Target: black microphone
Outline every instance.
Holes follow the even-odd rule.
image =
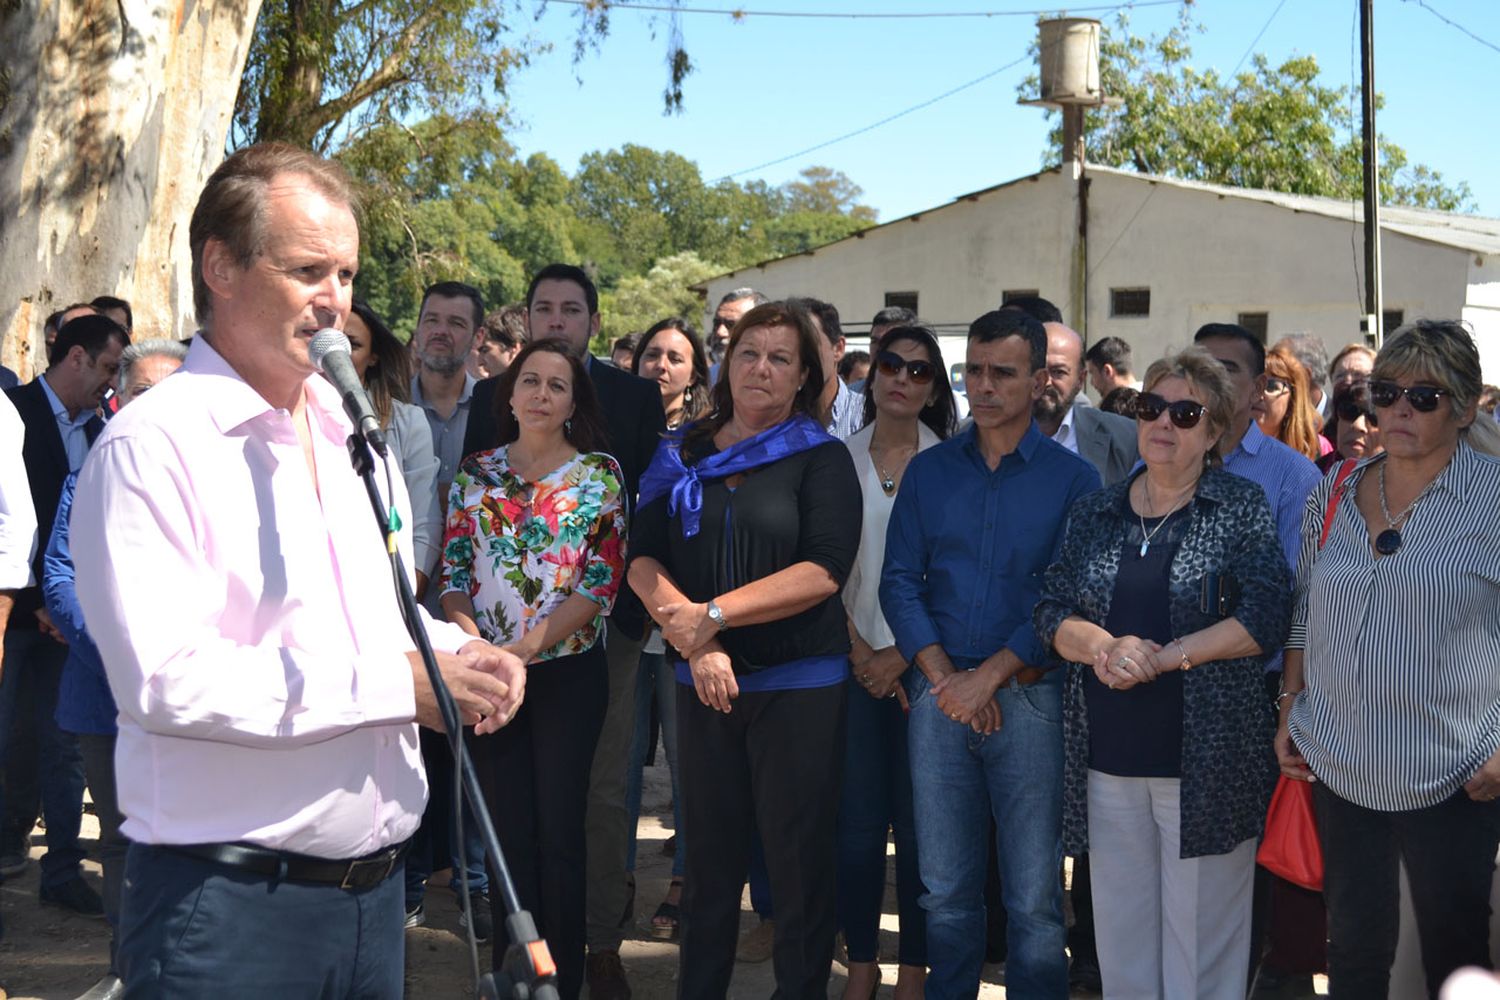
[[[366,392],[353,366],[350,343],[346,335],[337,329],[324,328],[314,336],[308,348],[309,360],[316,369],[325,376],[341,395],[344,409],[365,441],[383,458],[387,455],[386,441]]]

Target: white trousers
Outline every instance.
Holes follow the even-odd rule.
[[[1105,1000],[1244,1000],[1247,990],[1256,843],[1249,839],[1229,853],[1186,860],[1180,858],[1180,779],[1118,777],[1090,770],[1087,784],[1088,834],[1098,952]]]

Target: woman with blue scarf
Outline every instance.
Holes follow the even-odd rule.
[[[848,450],[823,430],[818,398],[824,383],[817,331],[804,311],[785,303],[766,303],[745,314],[733,329],[710,415],[667,437],[645,475],[631,541],[628,580],[654,617],[675,654],[686,869],[679,998],[726,997],[734,964],[741,896],[753,829],[761,833],[776,911],[774,966],[778,996],[792,1000],[826,998],[835,932],[835,832],[840,789],[850,644],[839,594],[858,552],[861,524],[859,483]]]

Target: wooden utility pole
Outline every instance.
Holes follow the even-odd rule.
[[[1383,341],[1383,298],[1380,235],[1379,155],[1376,128],[1376,96],[1374,77],[1373,0],[1360,0],[1362,88],[1362,138],[1365,257],[1365,311],[1367,319],[1366,336],[1378,351]]]

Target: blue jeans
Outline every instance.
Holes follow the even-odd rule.
[[[460,861],[459,840],[462,836],[464,868],[468,875],[469,893],[488,893],[488,878],[484,843],[467,798],[463,802],[461,830],[452,823],[454,761],[444,735],[422,730],[422,750],[429,781],[429,799],[422,825],[414,836],[405,867],[405,905],[408,913],[423,902],[427,881],[433,870],[435,855],[439,860],[446,855],[431,842],[431,836],[446,830],[450,873],[449,888],[457,894],[463,891]]]
[[[0,758],[19,711],[32,714],[37,740],[38,785],[46,833],[47,852],[41,859],[41,886],[47,889],[56,887],[80,875],[80,862],[86,854],[79,844],[85,774],[76,736],[61,729],[55,719],[59,683],[68,648],[37,631],[11,628],[4,638],[4,670],[0,677]],[[0,815],[4,812],[3,790],[0,790]]]
[[[902,965],[925,966],[927,962],[925,917],[918,902],[923,890],[919,875],[905,715],[896,698],[873,699],[852,676],[849,681],[845,764],[838,825],[838,912],[851,962],[869,962],[877,959],[879,920],[886,882],[886,848],[888,831],[895,830],[898,914],[900,919],[899,960]]]
[[[672,866],[672,876],[679,879],[683,873],[686,855],[678,771],[675,678],[672,666],[665,661],[664,654],[642,652],[637,673],[634,730],[627,776],[626,802],[629,813],[629,842],[625,869],[633,873],[636,867],[637,829],[641,807],[644,763],[649,750],[651,709],[654,696],[661,725],[663,743],[671,778],[675,832],[678,839]]]
[[[404,962],[402,879],[397,873],[374,886],[359,890],[272,880],[137,842],[128,848],[118,963],[128,998],[166,1000],[221,996],[241,998],[336,997],[364,1000],[400,1000],[403,994]]]
[[[928,1000],[976,997],[984,951],[986,842],[989,819],[995,819],[1004,905],[1008,915],[1006,984],[1008,995],[1020,998],[1067,998],[1068,972],[1060,874],[1063,751],[1062,740],[1061,674],[1055,672],[1037,684],[1022,688],[1013,681],[995,694],[1004,722],[998,732],[984,737],[940,712],[928,680],[919,670],[911,670],[906,681],[911,709],[908,725],[912,783],[921,877],[926,890],[920,901],[927,915]]]

